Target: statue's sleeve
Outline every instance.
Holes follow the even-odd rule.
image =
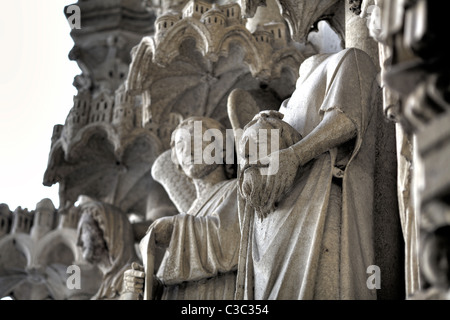
[[[219,196],[213,197],[204,210],[208,210],[207,215],[196,217],[186,214],[176,216],[171,241],[157,274],[158,278],[166,285],[172,285],[187,281],[193,281],[212,277],[218,274],[237,269],[240,234],[237,206],[236,183],[229,183],[219,192]]]
[[[319,112],[324,113],[331,110],[336,110],[346,115],[355,125],[359,133],[364,132],[368,125],[372,107],[371,98],[377,87],[376,82],[376,74],[375,67],[370,57],[364,51],[353,48],[345,50],[338,54],[328,63],[327,70],[327,87],[326,94]]]
[[[366,275],[367,266],[374,264],[373,235],[374,226],[373,221],[374,170],[375,140],[375,113],[378,85],[376,81],[376,69],[370,57],[364,52],[358,49],[347,49],[334,57],[328,66],[327,75],[327,93],[320,110],[324,113],[334,109],[344,114],[356,125],[357,134],[351,155],[346,162],[345,171],[342,176],[342,197],[339,258],[340,262],[339,282],[340,294],[344,299],[352,299],[352,297],[361,297],[361,299],[373,299],[376,294],[374,290],[368,290],[362,281]]]

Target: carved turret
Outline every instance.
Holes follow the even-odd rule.
[[[115,106],[113,112],[113,116],[112,123],[116,128],[121,135],[122,135],[132,130],[134,126],[134,110],[135,100],[134,96],[130,95],[129,92],[125,91],[123,86],[116,91],[115,100]]]
[[[260,26],[259,25],[257,29],[253,34],[253,35],[256,41],[257,42],[261,44],[271,45],[273,40],[274,36],[271,32],[267,31],[264,27]]]
[[[272,44],[275,49],[286,47],[288,42],[288,37],[285,23],[279,22],[270,22],[263,25],[264,30],[265,30],[271,33],[273,37],[273,41]]]
[[[169,11],[157,18],[155,22],[156,36],[157,41],[160,41],[164,36],[168,29],[169,29],[177,22],[182,19],[182,17],[181,13],[173,11]]]
[[[8,205],[4,204],[0,204],[0,238],[9,233],[11,228],[12,217],[12,213],[9,208]]]
[[[213,4],[212,8],[205,13],[203,14],[201,19],[206,26],[211,30],[213,30],[217,28],[222,28],[226,26],[226,16],[223,12],[223,11],[218,8],[216,4]]]
[[[90,110],[89,118],[87,123],[103,122],[110,123],[112,119],[112,111],[114,107],[114,97],[103,91],[94,97],[93,98]]]
[[[182,11],[183,15],[183,18],[190,17],[196,18],[196,19],[200,20],[203,14],[210,10],[212,8],[212,4],[211,4],[207,2],[196,0],[190,0],[184,7]]]
[[[34,212],[29,212],[28,209],[24,209],[23,210],[21,206],[17,207],[13,213],[13,220],[11,232],[13,234],[22,233],[29,234],[33,223],[33,216]]]
[[[90,110],[91,98],[90,94],[85,91],[80,92],[73,98],[74,104],[68,115],[63,129],[63,135],[69,140],[82,128],[88,123],[88,118]]]
[[[42,199],[36,206],[34,218],[33,226],[31,230],[31,237],[36,240],[42,237],[49,232],[54,229],[55,225],[55,216],[56,210],[51,200],[49,199]]]
[[[232,4],[221,5],[220,8],[224,14],[227,18],[227,22],[228,26],[230,26],[244,24],[245,22],[242,18],[240,5],[236,3],[232,3]]]

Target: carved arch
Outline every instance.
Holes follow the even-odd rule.
[[[215,53],[214,43],[210,32],[202,22],[192,18],[185,18],[177,23],[168,30],[162,39],[158,44],[158,47],[153,57],[154,62],[161,65],[169,65],[173,59],[179,55],[179,48],[184,41],[189,38],[193,38],[195,41],[197,49],[201,52],[204,57]]]

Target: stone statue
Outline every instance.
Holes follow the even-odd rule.
[[[260,221],[264,220],[271,212],[275,210],[280,202],[290,193],[297,170],[291,175],[287,175],[283,176],[283,181],[276,190],[267,184],[268,180],[266,178],[271,173],[262,173],[260,167],[264,167],[264,163],[252,165],[252,159],[258,159],[257,151],[261,150],[262,144],[266,144],[267,154],[288,148],[301,140],[301,134],[286,123],[282,121],[284,115],[276,111],[263,111],[257,115],[246,125],[241,141],[241,153],[244,157],[245,161],[240,171],[238,183],[240,193],[255,212]],[[282,133],[278,137],[278,145],[276,150],[271,149],[273,144],[268,142],[272,140],[272,130],[278,130]],[[267,138],[261,139],[261,135],[262,130],[267,130]],[[251,148],[250,143],[258,144],[258,148]]]
[[[196,191],[196,198],[187,212],[173,216],[157,219],[150,227],[147,234],[140,243],[140,247],[143,259],[144,269],[136,267],[125,272],[125,284],[128,292],[144,295],[144,299],[230,299],[234,298],[239,246],[239,225],[237,207],[236,179],[229,179],[234,175],[232,167],[221,161],[226,157],[225,128],[218,122],[210,118],[200,117],[192,117],[183,121],[173,133],[171,142],[172,158],[187,177],[192,180]],[[200,144],[203,158],[209,147],[214,146],[216,158],[213,162],[200,158],[197,155],[196,143]],[[159,265],[155,261],[155,247],[162,247],[166,249],[164,257]],[[217,134],[213,143],[205,141],[204,137],[209,130]],[[145,289],[142,291],[142,278],[145,278]],[[196,132],[197,124],[201,124],[201,130]],[[185,190],[178,189],[179,194]]]
[[[371,121],[373,113],[373,99],[378,89],[375,68],[369,56],[363,51],[356,49],[347,49],[335,54],[320,54],[305,60],[301,67],[296,89],[291,98],[283,102],[279,112],[284,114],[283,120],[291,126],[287,130],[283,124],[273,125],[282,118],[274,113],[258,116],[244,131],[242,144],[251,139],[245,132],[251,129],[273,126],[281,131],[280,150],[275,150],[257,165],[245,162],[240,168],[239,185],[242,197],[239,211],[242,234],[236,299],[376,299],[376,290],[367,288],[367,267],[374,265],[373,214],[375,139],[375,121]],[[270,174],[264,175],[257,174],[265,163]]]
[[[130,268],[132,262],[137,260],[136,250],[135,252],[133,230],[127,216],[118,209],[110,205],[82,196],[80,207],[82,212],[78,227],[78,236],[77,245],[82,248],[82,255],[85,260],[93,264],[97,265],[103,274],[103,278],[102,283],[98,291],[92,298],[94,300],[101,299],[110,300],[119,298],[122,291],[123,278],[123,274],[126,269]]]

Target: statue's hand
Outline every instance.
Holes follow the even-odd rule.
[[[163,217],[156,220],[155,221],[150,227],[151,230],[152,228],[155,235],[155,241],[158,246],[166,247],[169,246],[172,235],[174,222],[174,218],[171,216],[169,217]]]
[[[267,176],[267,186],[270,186],[272,191],[270,194],[268,203],[275,203],[281,199],[284,193],[289,190],[293,183],[298,169],[300,165],[300,162],[297,156],[291,148],[288,148],[273,152],[268,156],[260,159],[259,163],[263,166],[260,170],[260,173]]]
[[[136,294],[137,295],[141,295],[143,294],[144,282],[145,276],[144,267],[135,262],[133,262],[131,267],[133,269],[129,269],[124,272],[124,280],[125,292],[130,293]]]

